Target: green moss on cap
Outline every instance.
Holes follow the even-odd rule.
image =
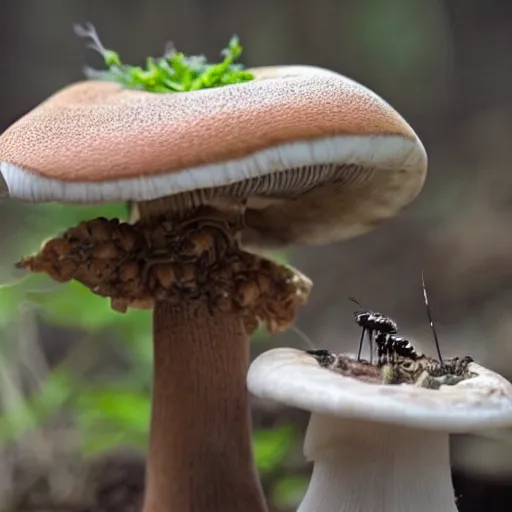
[[[242,55],[242,47],[236,35],[229,42],[228,47],[222,51],[223,61],[213,64],[207,62],[205,56],[188,56],[170,47],[161,58],[147,57],[145,68],[124,64],[118,53],[103,46],[93,25],[89,24],[84,26],[75,25],[75,32],[78,36],[90,39],[89,47],[97,51],[101,54],[108,69],[103,71],[94,70],[87,68],[86,73],[89,78],[101,79],[118,82],[129,88],[158,93],[184,92],[246,82],[254,79],[254,75],[244,69],[242,65],[234,62]]]

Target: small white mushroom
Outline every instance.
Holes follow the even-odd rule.
[[[470,370],[477,375],[452,386],[442,386],[437,391],[410,385],[382,385],[365,382],[319,367],[315,359],[299,349],[280,348],[263,353],[251,365],[248,376],[248,388],[254,395],[312,412],[305,440],[304,453],[315,464],[310,484],[298,512],[457,512],[451,478],[449,451],[449,434],[474,432],[487,428],[508,427],[512,425],[512,385],[501,376],[474,363],[470,363]]]

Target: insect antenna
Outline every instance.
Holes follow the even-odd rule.
[[[363,310],[367,310],[366,309],[355,297],[351,296],[349,297],[348,298],[348,299],[360,306]]]
[[[432,317],[428,299],[426,287],[424,279],[424,273],[422,269],[422,284],[424,299],[431,328],[434,338],[439,361],[443,365],[444,365],[442,357],[438,340],[437,334]]]
[[[290,326],[290,330],[294,332],[299,336],[306,346],[307,346],[312,350],[317,350],[318,348],[306,334],[295,325]]]

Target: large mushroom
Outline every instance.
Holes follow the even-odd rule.
[[[279,348],[263,353],[251,364],[248,375],[248,388],[254,395],[311,412],[304,447],[305,456],[314,463],[312,478],[298,512],[389,512],[406,511],[429,512],[457,512],[451,479],[449,449],[449,434],[512,426],[512,385],[501,376],[473,362],[469,363],[466,378],[440,380],[457,384],[424,387],[419,384],[381,384],[382,372],[376,366],[359,363],[348,357],[344,374],[320,367],[316,357],[295,349]]]
[[[424,147],[408,124],[388,104],[366,88],[338,74],[317,68],[295,66],[253,69],[256,80],[217,88],[172,94],[157,94],[127,89],[116,83],[93,80],[74,84],[58,92],[12,125],[0,138],[0,170],[11,197],[31,202],[98,203],[123,200],[134,204],[138,213],[133,225],[103,218],[85,222],[46,244],[38,255],[24,259],[20,265],[33,271],[43,271],[59,281],[76,279],[96,293],[111,298],[114,309],[124,311],[129,307],[154,308],[154,379],[151,427],[144,512],[199,510],[261,512],[265,507],[253,462],[249,408],[245,381],[249,360],[249,335],[259,322],[266,322],[271,330],[281,330],[292,324],[296,309],[306,301],[311,283],[300,274],[242,249],[243,245],[325,244],[362,234],[398,212],[417,196],[425,179],[427,163]]]

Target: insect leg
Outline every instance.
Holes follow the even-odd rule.
[[[364,336],[366,331],[366,327],[363,327],[362,330],[359,346],[357,361],[360,361],[361,357],[361,354],[364,340]]]
[[[372,329],[368,329],[368,335],[370,350],[370,364],[374,363],[373,362],[373,353],[374,352],[373,345],[373,335],[374,331]]]

